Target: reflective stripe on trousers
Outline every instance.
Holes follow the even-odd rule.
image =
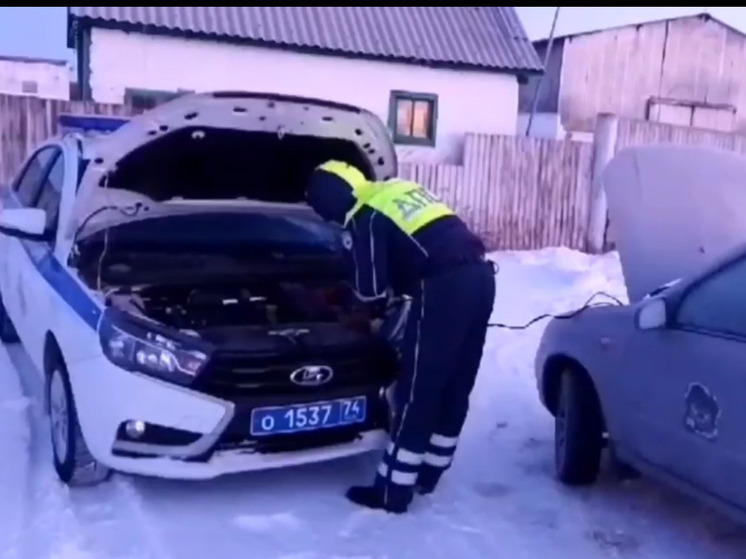
[[[408,486],[413,486],[416,482],[419,468],[423,463],[425,456],[423,453],[416,453],[404,448],[395,449],[393,442],[390,442],[384,455],[383,459],[379,465],[377,472],[380,476],[397,485]]]
[[[451,465],[458,441],[458,437],[448,437],[438,434],[433,434],[430,439],[428,450],[423,457],[423,464],[434,468],[445,469]]]

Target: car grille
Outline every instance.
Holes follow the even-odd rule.
[[[222,437],[214,451],[237,450],[243,450],[249,453],[269,454],[300,451],[353,442],[359,437],[363,429],[357,428],[346,428],[332,429],[309,433],[305,433],[294,435],[279,435],[268,437],[264,440],[248,440],[235,433],[229,433]]]
[[[301,356],[276,355],[264,356],[243,352],[216,352],[194,387],[198,391],[220,398],[232,400],[243,397],[324,394],[332,390],[356,387],[385,386],[393,381],[395,371],[393,358],[386,351],[376,350],[362,351],[358,348],[353,351],[318,352],[308,351]],[[324,365],[333,368],[333,378],[321,386],[300,386],[289,380],[293,371],[308,365]]]

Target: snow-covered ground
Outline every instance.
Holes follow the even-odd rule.
[[[524,331],[491,331],[470,414],[456,462],[436,495],[417,500],[409,515],[400,518],[361,510],[347,503],[342,496],[347,485],[371,480],[376,463],[375,455],[294,469],[228,477],[208,482],[177,482],[119,476],[97,488],[69,491],[57,482],[50,464],[48,430],[40,412],[40,388],[28,381],[30,364],[21,348],[0,349],[0,559],[191,559],[247,557],[252,559],[477,558],[554,558],[593,559],[609,557],[664,559],[742,559],[746,554],[746,530],[645,479],[622,484],[607,477],[591,489],[566,490],[552,479],[552,421],[537,401],[531,364],[543,323]],[[559,312],[579,306],[595,291],[602,290],[625,297],[616,255],[593,257],[558,248],[537,252],[496,254],[501,270],[493,320],[519,324],[542,312]]]

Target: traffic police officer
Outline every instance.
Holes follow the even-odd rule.
[[[340,161],[328,161],[312,171],[307,187],[307,202],[322,218],[344,227],[344,243],[351,265],[352,284],[360,301],[383,308],[391,294],[411,296],[411,305],[400,347],[400,369],[394,396],[395,417],[390,432],[391,440],[380,464],[373,485],[350,487],[347,498],[359,505],[399,513],[406,511],[416,491],[426,495],[434,490],[443,472],[449,468],[467,413],[470,395],[480,363],[495,292],[494,268],[486,259],[484,245],[452,210],[418,184],[403,180],[371,182],[355,167]]]

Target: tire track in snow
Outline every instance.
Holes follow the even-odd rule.
[[[30,434],[30,442],[23,511],[16,548],[13,555],[7,554],[7,559],[37,559],[41,557],[87,559],[171,559],[154,530],[150,526],[130,480],[116,476],[109,482],[93,487],[71,489],[59,482],[53,467],[49,422],[43,406],[43,386],[33,365],[21,347],[9,348],[10,361],[17,372],[24,392],[30,403],[27,414]]]
[[[3,529],[0,533],[0,556],[4,559],[17,559],[19,551],[20,539],[23,530],[25,514],[27,477],[29,462],[29,449],[30,439],[28,415],[28,400],[23,395],[23,391],[13,369],[11,361],[4,348],[0,345],[0,439],[5,457],[0,464],[0,505],[0,525]]]
[[[78,525],[76,518],[66,506],[61,487],[53,484],[48,438],[49,431],[45,426],[46,420],[43,408],[42,388],[40,382],[34,382],[38,377],[33,365],[19,345],[6,348],[25,395],[28,399],[27,417],[30,440],[27,463],[28,467],[24,491],[25,497],[22,519],[22,526],[17,554],[20,559],[31,559],[43,556],[53,557],[59,553],[76,557],[88,557],[83,551],[82,530]]]
[[[136,525],[140,533],[144,536],[143,540],[147,543],[145,548],[149,551],[148,555],[154,559],[172,559],[172,555],[164,545],[162,539],[155,528],[155,523],[144,506],[142,496],[133,484],[131,479],[121,477],[117,476],[112,481],[124,499],[128,503],[131,514],[131,519]],[[143,555],[139,555],[136,557],[143,557]]]

